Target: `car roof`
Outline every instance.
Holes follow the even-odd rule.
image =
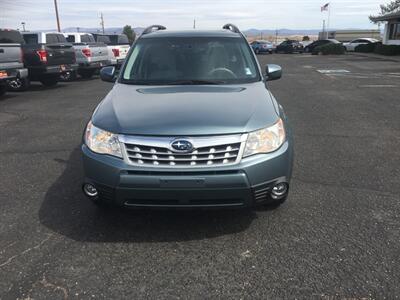
[[[238,33],[233,32],[229,30],[187,30],[177,31],[163,30],[159,30],[146,34],[143,35],[139,38],[151,38],[174,37],[237,37],[237,38],[242,36]]]
[[[74,34],[83,35],[92,35],[91,33],[83,32],[63,32],[64,35],[76,35]]]
[[[63,35],[63,33],[62,32],[52,31],[25,31],[20,33],[25,34],[59,34]]]

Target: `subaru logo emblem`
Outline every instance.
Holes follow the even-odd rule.
[[[193,144],[187,140],[179,139],[180,140],[176,140],[171,143],[171,147],[174,151],[179,152],[191,152],[193,149]]]

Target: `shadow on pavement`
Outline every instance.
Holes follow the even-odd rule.
[[[195,210],[191,211],[177,210],[132,210],[115,208],[99,209],[88,200],[81,192],[81,185],[83,176],[80,149],[76,148],[71,154],[68,161],[57,160],[57,162],[66,164],[66,168],[63,173],[48,190],[39,212],[39,218],[42,224],[55,232],[77,241],[100,242],[162,242],[200,240],[243,231],[247,229],[256,215],[255,211],[247,210]]]

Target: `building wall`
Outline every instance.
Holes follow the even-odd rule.
[[[397,23],[399,22],[392,21],[388,21],[385,25],[385,27],[383,39],[383,44],[388,45],[400,45],[400,40],[390,40],[389,37],[390,24]]]
[[[347,42],[360,38],[374,38],[379,40],[381,39],[381,35],[379,30],[336,30],[338,31],[333,31],[325,32],[325,34],[321,32],[319,35],[319,39],[325,39],[328,35],[328,38],[333,39],[335,39],[341,42]]]

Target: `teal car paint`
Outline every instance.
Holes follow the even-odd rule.
[[[288,198],[293,160],[293,145],[291,128],[282,107],[268,90],[267,82],[281,77],[282,72],[280,66],[268,65],[262,71],[253,52],[242,34],[236,26],[227,23],[222,30],[208,31],[169,31],[159,24],[147,28],[131,48],[124,64],[119,72],[113,67],[102,68],[100,76],[105,81],[115,82],[112,89],[95,110],[85,130],[82,147],[85,180],[83,184],[83,192],[97,204],[113,204],[127,207],[206,208],[216,208],[253,207],[257,205],[281,204]]]

